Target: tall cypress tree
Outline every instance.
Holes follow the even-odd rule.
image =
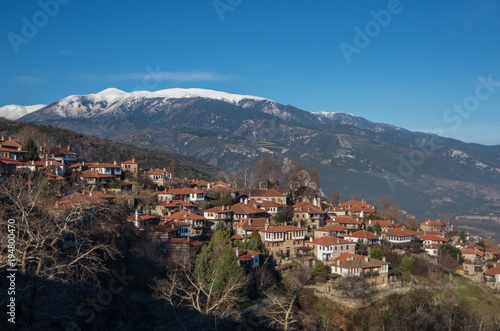
[[[29,161],[34,160],[36,160],[35,161],[39,159],[38,151],[38,147],[35,142],[30,136],[24,145],[23,148],[23,150],[30,152],[27,154],[26,153],[26,157]]]

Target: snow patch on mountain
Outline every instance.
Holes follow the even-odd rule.
[[[46,106],[46,105],[42,104],[39,104],[30,106],[12,105],[7,105],[0,108],[0,117],[3,117],[10,120],[16,120],[28,114],[38,110]]]

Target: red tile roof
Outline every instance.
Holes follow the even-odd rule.
[[[185,211],[181,211],[177,212],[172,214],[172,215],[165,217],[165,219],[172,220],[181,220],[185,219],[192,220],[204,220],[206,219],[202,216],[198,215]]]
[[[380,237],[379,235],[375,235],[374,233],[364,230],[360,230],[355,232],[350,235],[346,235],[343,237],[362,238],[372,240],[379,239]]]
[[[181,188],[177,189],[173,189],[167,190],[166,189],[163,191],[155,193],[158,194],[164,194],[183,195],[187,195],[196,193],[197,194],[205,194],[205,192],[198,189],[192,188]]]
[[[500,251],[491,247],[487,247],[486,250],[486,252],[492,252],[490,253],[500,254]]]
[[[355,219],[349,216],[345,216],[341,215],[342,216],[336,216],[335,219],[329,220],[326,222],[333,222],[341,224],[362,224],[362,221],[358,220]]]
[[[51,153],[55,155],[74,155],[78,156],[78,154],[70,151],[70,150],[60,147],[56,147],[51,149]]]
[[[352,242],[342,239],[330,236],[325,236],[323,237],[317,238],[312,241],[312,244],[315,244],[320,245],[326,247],[334,245],[351,244],[352,244]]]
[[[344,253],[342,254],[336,258],[335,258],[331,261],[336,263],[338,261],[343,262],[349,260],[359,259],[364,257],[365,256],[349,253]]]
[[[397,228],[389,229],[385,232],[384,232],[386,235],[399,237],[414,236],[416,235],[416,231],[404,228],[400,227],[402,228]]]
[[[293,205],[294,211],[311,213],[318,214],[325,214],[325,212],[319,207],[311,203],[303,201],[303,202]]]
[[[360,207],[360,208],[367,207],[371,207],[370,205],[366,203],[353,200],[349,200],[349,201],[343,203],[338,206],[340,207],[344,207],[349,208],[353,206]]]
[[[421,240],[426,241],[432,241],[445,242],[448,241],[444,238],[439,236],[433,235],[422,235],[421,238]]]
[[[5,164],[13,164],[15,165],[22,164],[22,162],[17,161],[11,158],[5,157],[0,157],[0,162],[1,162]]]
[[[377,222],[382,227],[386,227],[393,228],[402,226],[398,224],[388,220],[371,220],[371,225],[371,226],[375,226]],[[368,221],[368,225],[370,222],[370,221]]]
[[[253,218],[249,219],[246,219],[241,222],[237,223],[236,224],[237,227],[241,227],[242,229],[246,231],[258,230],[264,230],[266,224],[268,220],[265,218]],[[270,226],[276,224],[272,223],[269,223]]]
[[[462,250],[462,255],[474,255],[482,257],[485,254],[479,250],[475,248],[467,248]]]
[[[289,232],[302,231],[306,231],[306,230],[295,226],[289,225],[285,225],[287,226],[268,226],[270,227],[266,230],[262,230],[261,232],[274,233]]]
[[[164,202],[159,204],[159,206],[162,206],[168,208],[172,208],[180,206],[185,207],[196,207],[196,205],[180,200],[174,200],[170,202]]]
[[[236,247],[234,247],[234,250],[238,252],[238,256],[239,260],[244,261],[249,261],[253,260],[256,256],[260,255],[260,253],[247,249],[243,249]]]
[[[5,147],[10,147],[21,148],[23,147],[21,143],[18,141],[14,139],[12,140],[8,140],[2,141],[0,142],[0,146]],[[10,150],[12,150],[11,148]]]
[[[231,205],[231,210],[232,210],[234,214],[243,215],[259,214],[266,213],[266,211],[262,209],[257,209],[243,203],[239,203],[232,206]]]
[[[85,191],[81,193],[78,192],[62,198],[56,202],[55,209],[63,209],[68,210],[80,208],[81,209],[87,209],[95,207],[95,206],[108,203],[108,201],[95,195],[91,192]]]
[[[498,274],[500,274],[500,266],[499,266],[492,268],[486,271],[485,274],[486,275],[490,276],[494,276]]]
[[[231,211],[230,207],[225,206],[223,210],[222,207],[223,206],[217,206],[204,210],[204,212],[211,212],[220,214],[223,213],[232,213],[232,209]]]
[[[116,178],[116,176],[110,175],[101,174],[95,171],[91,170],[87,170],[80,173],[80,176],[84,178]]]
[[[285,205],[278,203],[266,200],[263,201],[258,203],[258,204],[261,208],[264,207],[270,208],[274,207],[278,208],[281,207],[285,207]]]
[[[166,173],[161,169],[157,169],[159,168],[155,169],[151,169],[146,172],[147,175],[152,176],[162,176]]]

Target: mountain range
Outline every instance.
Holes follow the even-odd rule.
[[[374,123],[359,116],[342,113],[310,112],[264,98],[200,89],[168,89],[155,92],[141,91],[128,93],[114,88],[95,94],[69,96],[23,116],[18,120],[55,126],[153,150],[169,150],[201,159],[216,167],[241,173],[250,168],[260,157],[269,156],[282,160],[292,160],[302,164],[307,168],[317,168],[321,174],[321,186],[327,196],[338,188],[345,198],[358,194],[375,204],[381,194],[392,196],[407,212],[420,218],[433,218],[463,215],[497,215],[500,210],[500,146],[489,146],[467,143],[426,133],[414,132],[388,124]]]

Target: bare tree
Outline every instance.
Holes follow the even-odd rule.
[[[329,202],[334,206],[337,206],[341,204],[343,200],[340,189],[337,189],[336,191],[331,194],[329,198]]]
[[[418,229],[420,225],[417,219],[413,216],[408,216],[407,218],[406,216],[404,223],[407,228],[414,231],[418,230]]]
[[[385,195],[381,195],[379,198],[378,204],[380,217],[383,219],[389,220],[393,220],[397,222],[401,220],[402,214],[400,206],[396,203],[394,202],[392,197]]]
[[[339,287],[343,292],[345,296],[352,298],[358,298],[364,299],[370,294],[372,289],[371,285],[367,282],[365,278],[361,276],[356,276],[350,275],[352,276],[342,277],[339,283]]]
[[[97,273],[107,271],[106,260],[115,257],[119,252],[114,243],[116,229],[111,227],[110,218],[114,212],[106,202],[94,196],[77,193],[73,195],[73,200],[67,199],[61,208],[57,209],[55,205],[54,197],[43,198],[49,184],[42,175],[32,174],[25,178],[19,177],[12,177],[0,183],[0,198],[3,202],[0,219],[3,227],[11,217],[16,221],[17,236],[16,241],[16,256],[21,272],[51,280],[65,282],[97,280]],[[7,247],[7,238],[3,236],[0,240],[3,247]],[[7,260],[1,259],[0,267],[7,266]]]
[[[286,331],[294,329],[297,323],[293,309],[296,301],[300,292],[308,281],[312,278],[313,268],[309,267],[304,264],[299,264],[288,276],[288,281],[284,284],[285,286],[272,293],[267,295],[267,299],[269,303],[268,316],[272,325],[279,327]]]
[[[270,157],[263,157],[255,164],[252,170],[252,177],[258,182],[266,182],[273,186],[278,186],[283,175],[283,165],[281,162]]]
[[[14,224],[16,235],[14,256],[20,273],[29,280],[18,291],[24,295],[28,312],[27,321],[31,320],[36,311],[35,302],[44,292],[49,284],[80,284],[91,283],[100,284],[100,274],[109,272],[108,261],[120,254],[115,242],[115,235],[121,232],[120,228],[121,214],[101,199],[87,194],[75,192],[70,198],[62,199],[60,206],[55,206],[55,197],[50,194],[50,185],[43,175],[33,173],[26,177],[11,177],[3,180],[0,184],[0,231],[7,233],[6,226]],[[63,291],[45,298],[45,303],[56,298],[67,299],[70,293]],[[0,268],[12,267],[7,259],[8,254],[2,254],[0,261]],[[7,251],[7,236],[0,236],[0,245]]]
[[[221,231],[213,235],[209,245],[203,247],[200,253],[194,258],[184,255],[174,259],[173,264],[166,278],[156,279],[153,288],[155,298],[165,300],[174,307],[179,306],[189,307],[207,316],[225,318],[234,313],[234,308],[239,299],[240,291],[246,284],[246,276],[243,270],[238,264],[236,256],[229,240],[229,236]]]

